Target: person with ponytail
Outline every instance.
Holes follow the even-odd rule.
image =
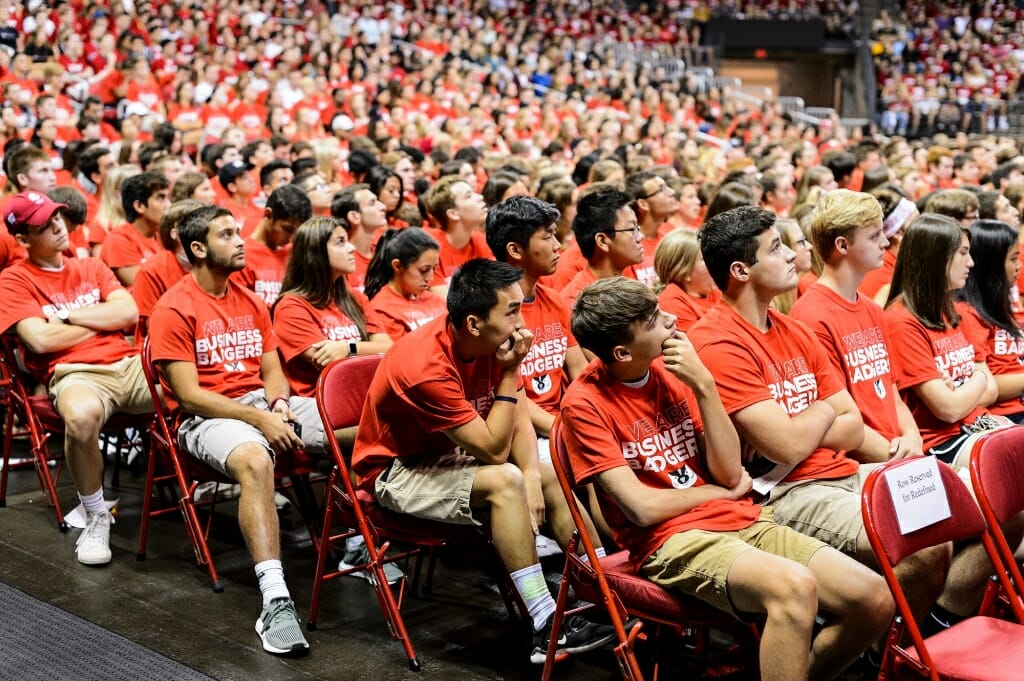
[[[293,237],[292,254],[282,282],[282,292],[273,309],[274,330],[279,340],[284,367],[294,394],[301,396],[313,396],[320,371],[332,361],[346,356],[383,353],[391,344],[391,339],[384,330],[383,325],[372,312],[366,297],[348,287],[345,276],[355,270],[354,248],[347,238],[347,231],[342,221],[328,217],[314,217],[303,223]]]
[[[429,289],[439,260],[439,243],[422,229],[410,227],[402,230],[390,229],[381,238],[366,273],[364,291],[370,302],[369,310],[380,319],[387,334],[395,341],[446,312],[446,301]]]

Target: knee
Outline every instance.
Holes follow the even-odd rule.
[[[64,422],[66,435],[72,439],[79,440],[90,440],[97,437],[103,425],[104,419],[104,410],[100,403],[89,400],[69,400],[61,403],[59,412]]]
[[[488,472],[491,482],[491,492],[490,497],[495,505],[507,503],[517,503],[525,499],[525,486],[522,471],[512,463],[506,463],[489,467]]]
[[[794,563],[772,577],[772,593],[766,605],[769,617],[786,621],[788,626],[808,630],[812,628],[818,607],[817,582],[813,573],[804,566]]]
[[[880,634],[892,619],[894,608],[894,602],[885,579],[877,573],[865,567],[854,574],[849,575],[843,590],[845,597],[842,607],[846,612],[837,614],[855,618]]]
[[[910,577],[916,582],[930,583],[941,589],[951,566],[953,551],[952,542],[922,549],[905,559],[910,565]]]
[[[245,443],[237,447],[230,453],[227,464],[228,471],[239,483],[243,485],[253,482],[260,482],[273,481],[274,471],[273,459],[264,447],[256,443]]]

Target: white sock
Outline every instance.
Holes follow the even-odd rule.
[[[539,562],[511,573],[511,577],[516,588],[525,603],[533,624],[534,631],[539,631],[548,623],[556,608],[556,604],[549,591]]]
[[[357,534],[350,537],[346,538],[346,552],[355,552],[362,548],[365,544],[365,541],[361,534]]]
[[[273,600],[279,598],[290,598],[290,594],[284,579],[283,569],[281,561],[272,559],[255,564],[255,569],[263,599],[264,608]]]
[[[98,513],[106,510],[103,487],[93,493],[86,495],[79,494],[79,497],[87,513]]]
[[[605,549],[601,546],[597,546],[595,549],[595,553],[598,559],[605,557],[606,555]],[[583,562],[589,563],[589,554],[584,553],[580,556]]]

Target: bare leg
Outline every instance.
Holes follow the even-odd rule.
[[[540,463],[542,490],[544,497],[547,520],[554,538],[564,550],[575,528],[570,511],[553,468],[550,464]],[[602,542],[585,507],[577,502],[584,520],[589,535],[595,547],[602,546]]]
[[[903,589],[915,618],[920,621],[927,615],[943,591],[950,568],[952,557],[952,544],[945,544],[922,550],[905,558],[895,569],[897,579]],[[857,542],[857,560],[876,571],[880,568],[868,541],[866,533],[862,531]]]
[[[55,406],[65,423],[65,455],[67,459],[70,474],[78,492],[83,495],[92,494],[103,487],[103,461],[98,442],[99,434],[104,422],[104,412],[102,403],[93,391],[83,385],[70,386],[62,391]]]
[[[254,443],[247,443],[234,448],[227,461],[227,468],[230,475],[239,483],[241,491],[239,501],[239,526],[248,547],[251,558],[256,563],[280,557],[280,537],[278,517],[274,500],[274,462],[264,446]]]
[[[507,570],[513,572],[538,563],[535,540],[528,508],[522,472],[514,464],[507,463],[498,465],[480,465],[474,479],[470,503],[475,507],[488,507],[490,511],[490,521],[491,533],[494,544]]]
[[[993,572],[993,567],[982,545],[978,541],[962,547],[958,546],[953,556],[946,587],[938,601],[939,605],[955,615],[966,617],[977,614],[990,576]],[[1018,515],[1010,518],[1003,524],[1002,529],[1010,546],[1018,545],[1024,532],[1024,518]]]

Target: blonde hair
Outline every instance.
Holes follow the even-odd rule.
[[[655,289],[660,292],[667,285],[684,280],[693,270],[700,258],[700,247],[697,232],[684,228],[678,228],[666,234],[656,248],[654,256],[654,266],[659,282]]]
[[[883,215],[879,202],[870,194],[842,189],[837,189],[824,194],[819,200],[811,221],[810,232],[811,242],[823,261],[827,261],[834,251],[836,238],[841,237],[849,238],[859,228],[881,223]]]
[[[130,177],[141,173],[140,167],[133,164],[127,164],[114,167],[107,175],[104,181],[101,201],[96,218],[96,223],[108,232],[126,222],[126,218],[121,199],[121,188],[125,180]]]

